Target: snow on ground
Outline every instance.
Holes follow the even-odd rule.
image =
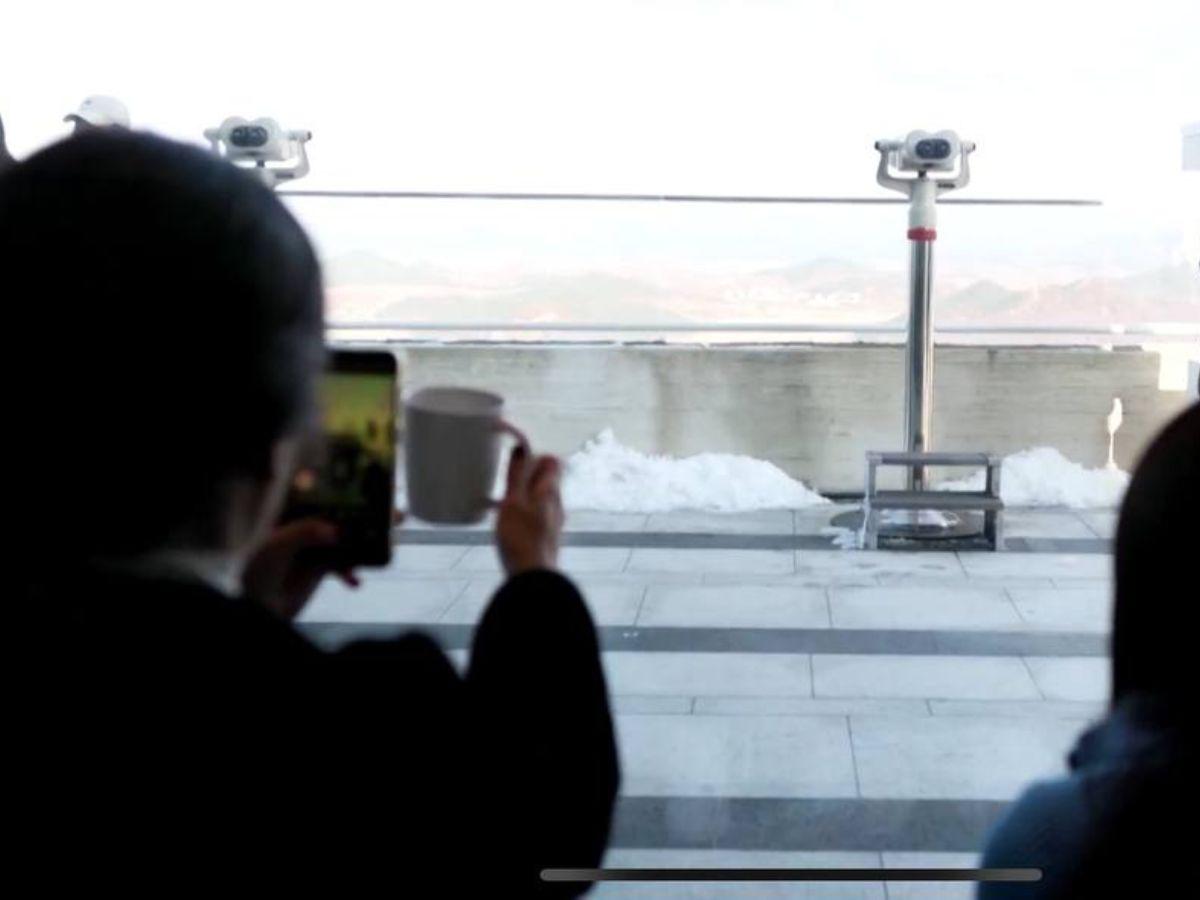
[[[768,509],[792,509],[824,505],[830,502],[768,461],[725,453],[703,453],[683,458],[646,454],[621,444],[610,429],[604,430],[567,459],[563,485],[564,504],[568,509],[645,513],[696,510],[719,512],[744,512]],[[1008,507],[1118,508],[1129,480],[1127,472],[1114,468],[1089,469],[1066,458],[1059,450],[1049,447],[1035,447],[1004,457],[1001,478],[1002,498]],[[943,490],[983,490],[984,473],[979,471],[968,477],[936,485]],[[835,537],[837,545],[852,545],[856,532],[829,528],[821,532]],[[402,468],[397,474],[397,499],[400,509],[406,508]],[[503,464],[492,495],[499,497],[503,490]]]
[[[645,454],[621,444],[610,429],[606,429],[568,459],[562,488],[566,508],[622,512],[665,512],[685,509],[733,512],[779,508],[799,508],[825,504],[830,502],[768,461],[724,453],[703,453],[683,458]]]
[[[1035,447],[1004,457],[1001,470],[1001,496],[1006,506],[1056,506],[1074,508],[1119,507],[1130,476],[1118,468],[1103,468],[1089,469],[1068,459],[1057,449],[1050,447]],[[970,476],[937,485],[940,490],[983,490],[985,481],[985,472],[979,471]]]
[[[838,526],[826,526],[821,528],[819,533],[824,536],[832,537],[832,544],[839,549],[848,550],[856,550],[860,548],[863,540],[862,531]]]

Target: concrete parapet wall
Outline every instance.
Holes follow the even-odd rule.
[[[823,491],[861,490],[866,449],[902,449],[903,348],[877,345],[782,345],[715,347],[666,345],[442,344],[395,343],[405,392],[437,383],[487,388],[506,396],[509,416],[527,430],[537,447],[566,455],[602,429],[610,426],[623,443],[648,452],[685,455],[706,451],[732,452],[767,459]],[[1098,467],[1107,459],[1106,419],[1114,397],[1121,397],[1126,415],[1115,444],[1118,463],[1129,469],[1155,432],[1189,401],[1184,389],[1163,389],[1161,355],[1150,350],[1047,347],[939,347],[936,356],[933,441],[938,449],[1008,453],[1040,444],[1055,447],[1077,462]]]

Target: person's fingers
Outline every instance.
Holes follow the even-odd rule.
[[[512,497],[520,493],[527,483],[529,466],[528,454],[523,446],[517,446],[512,452],[509,459],[506,484],[506,496]]]
[[[562,467],[560,462],[551,456],[541,460],[537,471],[531,481],[530,497],[534,505],[542,511],[548,525],[555,531],[561,531],[565,521],[560,488]]]
[[[561,462],[554,456],[541,456],[535,462],[529,477],[530,492],[533,497],[538,498],[544,497],[548,493],[557,492],[561,477]]]
[[[392,515],[392,522],[393,526],[399,526],[406,520],[406,512],[398,509],[394,509]]]
[[[355,571],[348,570],[339,570],[334,573],[337,578],[350,588],[357,588],[362,584]]]

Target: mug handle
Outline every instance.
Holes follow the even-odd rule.
[[[496,431],[506,434],[515,439],[518,447],[522,448],[527,458],[532,456],[531,445],[527,437],[521,430],[511,423],[503,419],[498,419],[495,423],[494,427]],[[501,501],[497,499],[489,499],[489,505],[493,508],[498,507]]]
[[[531,445],[526,435],[518,428],[506,420],[502,419],[498,419],[494,425],[497,431],[507,434],[515,439],[518,445],[525,453],[528,456],[532,455]]]

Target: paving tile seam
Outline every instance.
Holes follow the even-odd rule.
[[[815,550],[840,550],[832,536],[792,533],[687,532],[569,531],[563,534],[562,546],[569,548],[690,549],[746,549],[792,551]],[[1000,556],[1020,553],[1037,554],[1071,553],[1110,554],[1113,541],[1105,538],[1043,538],[1009,537]],[[493,538],[488,530],[411,530],[399,532],[393,539],[396,547],[449,546],[477,547],[492,544]],[[884,552],[910,556],[933,552],[976,553],[989,556],[997,555],[993,551],[982,549],[965,550],[954,547],[932,545],[927,547],[887,548]],[[849,555],[857,551],[845,550]]]
[[[602,650],[609,652],[635,652],[787,654],[958,657],[1071,657],[1108,658],[1108,636],[1095,632],[880,629],[811,629],[638,626],[608,625],[598,627]],[[404,633],[412,630],[429,634],[446,649],[469,648],[476,626],[464,624],[374,622],[301,621],[296,627],[320,642]]]
[[[619,798],[610,847],[623,848],[896,852],[978,852],[994,822],[1004,813],[1008,800],[931,799],[723,797],[681,796],[624,796]]]

